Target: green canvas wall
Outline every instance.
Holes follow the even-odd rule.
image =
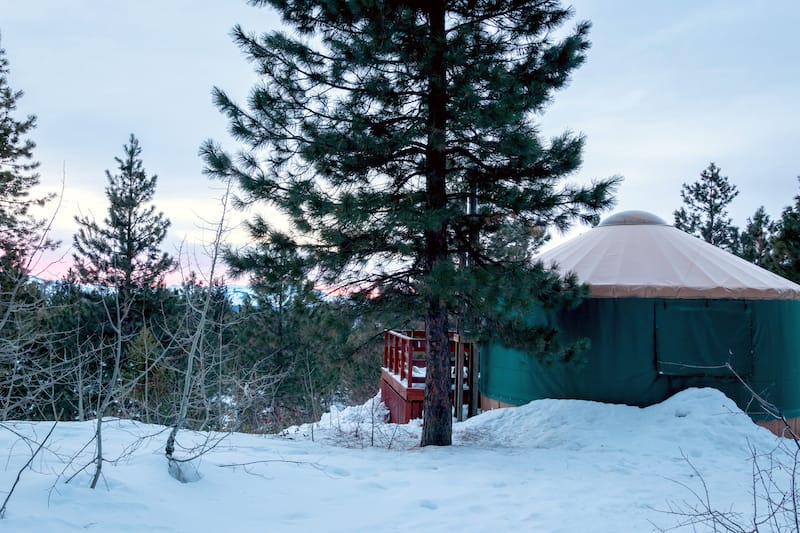
[[[573,398],[645,406],[662,401],[674,393],[689,387],[710,386],[721,390],[747,410],[750,397],[744,388],[725,368],[717,368],[728,362],[758,391],[784,411],[787,417],[800,416],[800,301],[734,300],[688,300],[633,298],[589,298],[573,311],[549,316],[546,320],[557,325],[565,339],[589,338],[592,347],[574,364],[546,364],[538,357],[505,347],[497,343],[489,343],[481,352],[480,390],[489,398],[516,405],[543,398]],[[750,406],[752,416],[759,419],[759,413]]]

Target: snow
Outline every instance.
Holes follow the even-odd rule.
[[[753,511],[753,449],[781,460],[794,444],[757,426],[723,394],[713,389],[690,389],[647,409],[569,400],[540,400],[518,408],[491,411],[454,426],[454,446],[419,448],[420,420],[402,426],[383,423],[386,412],[378,397],[362,406],[331,410],[316,424],[289,428],[280,435],[179,433],[177,456],[191,456],[203,444],[208,450],[191,464],[198,477],[196,482],[181,484],[169,475],[163,452],[167,429],[123,420],[106,420],[103,431],[107,462],[97,489],[90,489],[92,438],[95,423],[60,423],[30,468],[23,471],[0,527],[3,532],[140,531],[198,532],[237,531],[351,532],[356,531],[494,531],[591,532],[645,531],[672,528],[686,519],[669,511],[699,505],[692,491],[702,495],[705,482],[713,508],[740,513],[745,525]],[[11,421],[0,426],[0,450],[5,451],[0,478],[0,499],[4,498],[35,444],[21,440],[20,434],[40,441],[53,424]],[[781,471],[774,475],[779,488],[788,484]]]

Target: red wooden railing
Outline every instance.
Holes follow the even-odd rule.
[[[424,376],[414,376],[413,366],[424,369],[426,365],[425,354],[426,349],[425,330],[406,330],[400,331],[388,330],[385,332],[384,357],[383,366],[392,374],[398,378],[407,388],[411,389],[415,383],[424,383]]]
[[[425,386],[426,350],[425,330],[387,330],[385,334],[383,365],[385,372],[390,375],[385,378],[397,380],[406,391],[400,394],[404,402],[412,402],[421,401],[421,392]],[[466,401],[470,416],[477,413],[477,354],[475,344],[462,338],[458,333],[449,332],[453,385],[453,399],[456,415],[459,421],[462,417],[462,409]],[[421,413],[421,406],[417,406],[413,409],[403,409],[407,412]],[[414,389],[418,393],[411,394]],[[461,390],[461,395],[455,392]]]

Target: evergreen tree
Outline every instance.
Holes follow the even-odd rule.
[[[688,233],[699,237],[709,243],[735,253],[738,247],[738,228],[734,226],[727,212],[727,207],[739,193],[737,187],[729,182],[728,177],[720,175],[721,169],[712,162],[706,169],[701,172],[699,180],[691,184],[684,183],[680,191],[684,206],[674,212],[674,226]]]
[[[36,116],[30,115],[20,121],[13,116],[23,92],[12,90],[8,83],[9,65],[4,49],[0,46],[0,271],[2,275],[4,292],[17,283],[19,276],[24,276],[31,256],[38,250],[55,247],[53,243],[44,238],[44,222],[36,218],[31,211],[35,207],[44,205],[51,196],[31,197],[31,190],[39,184],[39,176],[35,171],[40,164],[33,159],[34,142],[27,137],[36,124]]]
[[[102,356],[106,346],[113,344],[113,331],[108,326],[105,308],[112,303],[108,295],[96,290],[88,290],[80,286],[73,273],[68,273],[64,279],[50,284],[47,291],[48,295],[47,304],[43,312],[45,324],[42,328],[46,336],[44,359],[58,363],[58,369],[45,378],[52,381],[52,388],[58,391],[58,410],[64,420],[85,420],[93,415],[99,394],[98,385],[107,369],[106,362]],[[47,400],[40,394],[34,395],[33,402],[47,406]]]
[[[176,400],[174,392],[177,388],[176,380],[164,356],[165,349],[153,335],[151,330],[146,325],[135,335],[128,348],[126,364],[122,373],[123,382],[130,385],[129,397],[125,406],[126,416],[150,423],[167,423],[171,421],[164,418],[165,412],[171,413],[171,407]]]
[[[74,246],[77,251],[73,256],[77,274],[83,283],[117,288],[123,306],[126,310],[137,290],[146,289],[162,283],[164,275],[173,267],[174,261],[168,254],[158,250],[171,223],[161,212],[157,212],[151,202],[155,191],[157,175],[148,176],[143,166],[139,142],[132,133],[128,145],[124,145],[124,158],[114,158],[118,164],[118,175],[106,170],[107,182],[106,195],[109,201],[108,215],[101,224],[89,217],[75,217],[81,227],[74,237]]]
[[[800,283],[800,194],[794,197],[794,205],[785,207],[779,220],[771,241],[772,249],[772,255],[769,262],[770,270],[796,283]],[[797,180],[800,181],[800,175]]]
[[[22,91],[15,91],[8,85],[9,65],[4,49],[0,46],[0,418],[4,419],[13,416],[34,416],[29,396],[39,382],[42,358],[41,346],[48,340],[42,330],[38,315],[46,299],[41,286],[28,276],[35,255],[45,249],[54,248],[55,244],[46,238],[45,223],[34,215],[33,210],[44,205],[52,196],[34,197],[31,190],[39,184],[38,163],[33,158],[34,142],[27,137],[35,126],[36,119],[32,114],[21,120],[15,117],[18,102],[23,96]]]
[[[242,337],[239,363],[257,369],[261,376],[275,376],[269,389],[261,393],[268,403],[261,408],[270,414],[269,425],[279,428],[286,424],[296,424],[312,421],[312,412],[318,412],[319,402],[307,394],[307,389],[313,389],[317,395],[323,391],[318,373],[310,370],[319,368],[323,358],[320,353],[310,354],[320,341],[328,342],[328,352],[335,350],[332,335],[316,335],[309,330],[320,317],[319,311],[326,306],[307,278],[309,266],[288,238],[278,232],[272,232],[269,240],[236,253],[228,252],[226,259],[232,275],[237,276],[248,274],[253,296],[242,311],[242,321],[238,330]],[[263,220],[258,219],[248,225],[250,232],[268,231]]]
[[[497,230],[487,239],[484,245],[487,255],[500,260],[523,261],[531,260],[540,247],[550,240],[550,235],[541,227],[530,227],[525,221],[515,220],[509,220],[499,225]]]
[[[238,350],[234,341],[237,334],[236,322],[226,288],[218,278],[208,285],[201,283],[194,274],[183,282],[180,292],[179,324],[164,340],[175,346],[175,350],[170,349],[164,350],[167,355],[164,378],[171,378],[171,383],[166,384],[167,395],[162,403],[166,408],[168,415],[160,422],[182,429],[223,429],[230,426],[226,421],[226,398],[235,396],[229,391],[230,380],[229,364]]]
[[[766,212],[763,206],[760,206],[755,213],[752,218],[748,218],[745,229],[741,234],[739,238],[740,242],[740,256],[745,259],[757,265],[767,269],[771,268],[771,241],[776,228],[774,223]]]
[[[549,308],[576,302],[586,291],[572,279],[562,280],[553,272],[519,259],[492,257],[480,244],[512,218],[531,227],[567,227],[575,220],[595,223],[599,211],[608,207],[618,177],[579,187],[563,181],[580,167],[583,136],[567,133],[544,142],[533,121],[585,57],[590,23],[581,22],[559,42],[553,37],[572,14],[556,1],[432,0],[428,2],[269,0],[251,0],[254,5],[272,5],[295,33],[275,32],[256,37],[236,26],[233,36],[263,76],[244,109],[215,89],[216,104],[229,118],[233,135],[248,147],[235,159],[209,141],[202,149],[210,175],[237,178],[244,193],[242,203],[267,201],[290,218],[293,241],[327,287],[371,296],[370,303],[392,305],[421,314],[427,331],[427,364],[422,445],[447,445],[452,441],[451,372],[448,332],[455,314],[475,328],[491,326],[495,333],[527,345],[548,348],[541,329],[518,320],[537,302]],[[262,227],[252,238],[269,243],[274,232]],[[470,268],[457,269],[458,258],[467,257]]]

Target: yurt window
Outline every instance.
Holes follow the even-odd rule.
[[[679,376],[704,376],[735,377],[725,365],[729,364],[742,377],[752,374],[752,331],[751,312],[746,302],[725,300],[678,300],[674,302],[664,301],[656,304],[655,321],[655,341],[657,370],[660,374]]]

